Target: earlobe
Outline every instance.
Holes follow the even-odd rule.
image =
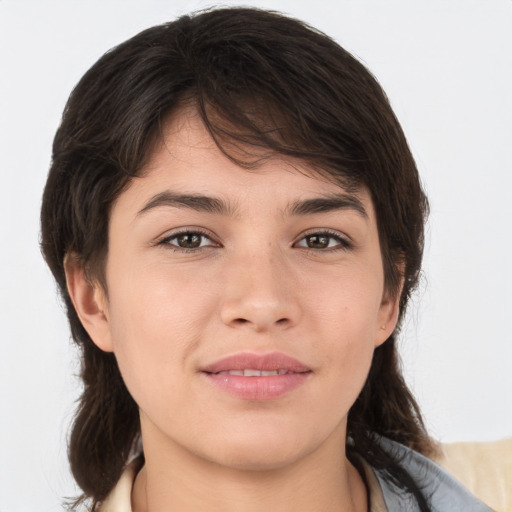
[[[65,258],[64,263],[68,293],[79,318],[83,326],[95,344],[102,350],[106,352],[112,352],[113,350],[108,313],[108,306],[105,293],[102,286],[96,282],[91,282],[87,276],[83,266],[79,259],[76,255],[68,253]]]
[[[400,299],[402,287],[400,287],[399,291],[392,296],[388,293],[385,293],[385,295],[380,306],[378,322],[377,325],[376,340],[375,347],[379,346],[389,338],[395,329],[397,323],[400,310]]]

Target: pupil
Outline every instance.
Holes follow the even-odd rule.
[[[320,235],[313,235],[308,237],[307,242],[308,243],[308,247],[313,248],[323,248],[328,247],[329,241],[329,237]]]
[[[184,234],[179,236],[178,241],[179,246],[185,248],[196,248],[200,246],[201,242],[201,235],[195,234]]]

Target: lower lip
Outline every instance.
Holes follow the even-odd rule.
[[[235,375],[206,373],[205,374],[209,381],[228,393],[239,398],[256,401],[263,401],[275,399],[284,395],[295,389],[305,382],[311,372],[301,372],[299,373],[291,373],[280,375],[247,377]]]

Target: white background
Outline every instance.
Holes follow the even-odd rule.
[[[432,433],[443,441],[499,438],[512,435],[512,304],[511,243],[512,194],[512,0],[337,0],[263,0],[247,3],[290,13],[325,31],[369,66],[386,90],[407,135],[431,200],[432,213],[428,229],[424,279],[402,337],[402,347],[406,377],[418,396]],[[66,435],[78,390],[78,366],[52,279],[38,252],[38,211],[50,157],[51,142],[67,96],[82,74],[109,48],[149,26],[175,18],[179,14],[210,5],[206,2],[178,0],[158,1],[54,1],[0,0],[0,497],[0,512],[61,511],[60,498],[76,493],[67,468]]]

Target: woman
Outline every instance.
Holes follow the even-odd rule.
[[[74,340],[82,347],[84,391],[71,435],[69,454],[73,473],[92,510],[114,511],[130,507],[136,512],[166,510],[314,510],[331,511],[396,510],[489,510],[426,458],[436,450],[398,367],[395,338],[420,269],[427,204],[407,142],[382,90],[366,69],[332,40],[297,21],[266,11],[236,8],[209,11],[145,31],[107,53],[84,76],[70,98],[54,142],[53,160],[42,204],[42,250],[64,296]]]

